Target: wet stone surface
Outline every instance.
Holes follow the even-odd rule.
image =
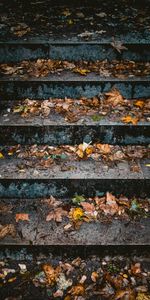
[[[11,259],[7,258],[0,262],[1,286],[1,300],[12,299],[18,300],[37,299],[57,299],[74,300],[72,299],[82,300],[86,299],[91,300],[113,299],[117,300],[119,294],[120,300],[124,299],[124,295],[131,296],[133,300],[145,299],[149,299],[150,292],[149,289],[150,274],[149,261],[149,255],[145,256],[138,256],[134,254],[132,257],[125,255],[102,255],[98,254],[94,255],[89,255],[85,258],[76,255],[66,256],[63,253],[59,255],[51,253],[44,254],[39,252],[33,257],[32,253],[29,254],[25,251],[19,256],[23,257],[15,259],[16,251],[13,251]]]
[[[54,3],[47,1],[35,1],[28,4],[24,2],[22,4],[16,0],[14,1],[2,1],[1,6],[2,11],[1,18],[1,40],[29,40],[31,39],[37,41],[41,40],[46,41],[68,40],[75,41],[95,41],[100,39],[103,41],[107,42],[111,40],[113,35],[118,40],[129,43],[146,42],[149,38],[149,16],[148,11],[149,1],[145,1],[144,7],[139,1],[133,4],[128,1],[124,1],[121,6],[119,1],[112,2],[112,1],[100,3],[96,2],[97,8],[92,2],[92,7],[90,1],[87,1],[86,4],[81,6],[81,2],[67,2],[66,5],[59,2]]]

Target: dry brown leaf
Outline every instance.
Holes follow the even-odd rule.
[[[57,222],[62,222],[62,218],[68,214],[67,211],[60,207],[57,208],[50,212],[49,213],[46,218],[46,220],[47,222],[53,220]]]
[[[95,282],[96,282],[99,277],[99,274],[96,272],[92,272],[91,277],[92,281]]]
[[[125,289],[127,290],[118,290],[115,295],[114,300],[127,300],[125,299],[129,300],[133,300],[137,299],[135,297],[135,293],[134,291],[130,289]]]
[[[140,292],[139,292],[136,298],[136,300],[150,300],[150,295]]]
[[[0,225],[0,239],[3,239],[5,236],[10,235],[13,237],[15,237],[16,233],[16,232],[15,228],[13,224],[9,224],[5,225]]]
[[[133,117],[129,115],[126,116],[122,118],[121,117],[121,121],[123,121],[123,122],[128,124],[129,123],[134,124],[132,125],[137,125],[137,124],[139,120],[137,117]]]
[[[29,214],[25,213],[18,213],[18,215],[17,213],[15,217],[16,221],[16,222],[21,221],[29,221]]]
[[[120,104],[124,104],[124,99],[123,97],[117,89],[114,89],[111,91],[104,94],[107,96],[106,102],[107,100],[107,103],[112,105],[114,107]]]
[[[81,202],[80,204],[83,208],[85,211],[90,212],[94,212],[95,208],[96,207],[92,204],[87,202]]]
[[[96,146],[103,154],[107,154],[111,152],[111,148],[109,144],[97,144]]]
[[[128,50],[127,47],[126,47],[121,43],[123,42],[117,41],[116,42],[114,38],[113,41],[111,43],[112,47],[118,51],[120,54],[122,51],[123,50]]]
[[[53,286],[55,283],[61,271],[61,268],[59,266],[55,269],[49,264],[44,264],[43,266],[43,270],[46,276],[47,281],[48,285],[49,285]]]
[[[78,284],[75,286],[73,286],[69,292],[71,295],[76,296],[83,296],[85,292],[85,289],[83,285],[82,284]]]
[[[141,272],[141,264],[139,263],[135,263],[135,264],[131,266],[131,270],[132,274],[137,275],[141,274],[142,270]]]

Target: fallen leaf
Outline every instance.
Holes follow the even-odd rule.
[[[62,273],[60,273],[57,279],[56,278],[58,290],[65,290],[72,285],[72,279],[66,279],[65,275]]]
[[[43,266],[43,270],[45,274],[47,281],[48,285],[53,286],[55,283],[61,271],[61,269],[58,265],[55,270],[50,264],[44,264]]]
[[[91,277],[92,281],[95,282],[96,282],[99,277],[99,274],[96,272],[92,272]]]
[[[17,222],[21,220],[22,221],[29,221],[29,214],[23,213],[18,213],[18,215],[17,213],[15,217],[16,221]]]
[[[138,100],[134,102],[134,105],[142,109],[144,107],[145,103],[143,100]]]
[[[57,208],[50,212],[49,213],[46,218],[46,220],[47,222],[53,220],[59,223],[60,222],[62,222],[62,218],[65,216],[67,216],[67,211],[60,207]]]
[[[92,203],[93,204],[86,202],[81,202],[81,206],[82,206],[85,212],[85,214],[93,217],[97,215],[95,215],[96,210],[94,204]]]
[[[129,115],[126,116],[120,119],[125,123],[132,123],[133,125],[137,125],[137,124],[139,120],[137,117],[133,117]]]
[[[86,282],[87,276],[85,275],[84,274],[81,278],[79,283],[82,284],[84,284],[85,280]]]
[[[76,73],[80,73],[79,74],[84,76],[88,74],[86,73],[90,73],[90,70],[87,69],[75,68],[72,70]]]
[[[150,295],[143,293],[139,292],[136,298],[136,300],[150,300]]]
[[[121,50],[128,50],[127,47],[126,47],[121,43],[123,42],[117,41],[116,42],[113,38],[113,42],[112,40],[111,44],[113,47],[114,48],[120,53],[123,51]]]
[[[98,144],[96,145],[99,150],[104,154],[107,154],[111,152],[111,148],[109,144]]]
[[[75,204],[80,204],[80,203],[85,201],[85,197],[81,195],[75,194],[76,195],[72,198],[72,202]]]
[[[137,299],[135,297],[135,293],[134,291],[130,289],[125,289],[127,290],[121,290],[117,291],[115,295],[114,300],[127,300],[125,299],[129,300],[133,300]]]
[[[71,208],[70,212],[69,213],[69,217],[75,222],[81,220],[82,220],[82,219],[84,215],[84,213],[82,209],[80,208]]]
[[[132,274],[137,275],[141,274],[142,270],[141,272],[141,264],[139,263],[135,263],[135,264],[131,266],[131,270]]]
[[[76,154],[81,158],[87,157],[86,156],[91,154],[93,151],[93,147],[89,144],[91,144],[91,142],[89,143],[83,142],[83,144],[80,144],[78,147],[78,151],[77,149]]]
[[[106,98],[107,96],[106,102],[114,107],[118,105],[119,104],[124,104],[124,99],[123,97],[117,89],[112,89],[112,91],[105,93]]]
[[[13,224],[8,224],[6,225],[0,225],[0,239],[3,239],[5,236],[10,235],[13,237],[15,237],[16,233],[16,230]]]
[[[9,283],[14,282],[17,278],[18,277],[14,277],[9,279],[8,280]]]
[[[0,151],[0,159],[3,159],[4,157],[4,156]]]
[[[83,296],[85,292],[85,289],[82,284],[79,284],[71,288],[72,289],[68,292],[72,295],[75,296]]]

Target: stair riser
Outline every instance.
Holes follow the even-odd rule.
[[[134,98],[145,98],[150,96],[150,81],[133,81],[127,82],[115,81],[107,81],[81,82],[77,81],[63,82],[54,81],[56,82],[44,81],[15,81],[11,82],[9,81],[0,81],[0,96],[2,100],[19,100],[27,98],[34,99],[49,99],[50,97],[55,98],[63,98],[67,97],[74,98],[79,98],[83,96],[90,98],[100,93],[104,93],[110,91],[113,87],[117,88],[121,92],[123,96],[129,99]]]
[[[7,246],[0,245],[0,259],[3,260],[7,259],[21,261],[19,260],[32,261],[36,259],[44,261],[46,259],[47,263],[51,259],[51,255],[55,255],[57,260],[60,255],[65,259],[67,257],[71,259],[75,258],[79,256],[85,260],[88,256],[94,255],[98,255],[100,257],[105,257],[106,254],[112,257],[115,255],[124,255],[128,257],[126,258],[132,257],[139,256],[139,261],[144,261],[145,256],[145,265],[149,264],[150,257],[149,252],[150,254],[150,246],[146,245],[142,246],[143,245],[131,246],[133,245],[124,246],[122,245],[118,246],[108,245],[110,246],[94,245],[96,246],[89,245],[85,246],[79,245],[78,247],[71,245],[69,247],[60,245],[59,247],[54,245],[52,247],[46,245],[40,246],[36,245],[32,246],[21,246],[17,245],[11,246],[7,245]],[[143,260],[141,254],[142,252]],[[42,253],[43,259],[41,256]]]
[[[88,142],[99,142],[104,143],[126,145],[130,144],[134,144],[145,145],[150,143],[149,126],[143,126],[139,125],[133,126],[116,126],[86,126],[83,125],[79,126],[47,126],[43,127],[33,126],[0,126],[0,145],[31,144],[47,144],[52,146],[56,145],[67,144],[73,145],[83,143],[83,141]]]
[[[49,197],[51,194],[55,197],[73,197],[74,194],[77,193],[80,195],[84,195],[88,197],[93,197],[96,195],[102,195],[108,191],[109,191],[115,194],[123,194],[129,197],[136,196],[142,197],[146,196],[150,196],[150,188],[149,190],[150,181],[149,179],[133,180],[119,179],[121,180],[109,179],[81,179],[83,180],[77,179],[72,180],[68,179],[60,180],[62,179],[52,179],[50,180],[46,179],[32,180],[28,179],[26,180],[22,179],[18,180],[14,179],[0,179],[0,198],[19,198],[23,199],[28,198]]]
[[[145,61],[149,61],[150,57],[150,45],[148,44],[137,45],[133,44],[129,45],[125,45],[128,50],[126,50],[120,53],[116,50],[109,44],[96,44],[76,43],[68,44],[64,43],[60,44],[48,44],[47,42],[39,43],[30,43],[26,42],[21,44],[17,41],[16,43],[0,43],[0,63],[17,62],[23,60],[43,58],[47,59],[47,58],[73,61],[84,60],[94,60],[92,61],[101,60],[106,60],[104,59],[113,60],[124,60]]]

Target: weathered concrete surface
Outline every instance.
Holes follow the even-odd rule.
[[[111,79],[106,78],[100,81],[100,79],[92,81],[92,78],[87,81],[87,77],[84,77],[76,75],[72,77],[72,79],[68,76],[68,81],[64,82],[65,78],[61,74],[61,77],[57,76],[57,79],[52,82],[51,80],[42,80],[44,79],[34,80],[36,79],[26,81],[20,80],[14,81],[4,78],[4,80],[0,80],[0,95],[2,100],[17,100],[29,98],[32,99],[40,99],[59,98],[63,98],[67,97],[74,98],[87,97],[89,98],[100,94],[101,93],[109,92],[113,88],[118,89],[123,96],[129,99],[138,98],[148,98],[150,94],[150,80],[144,78],[139,80],[133,79],[129,81],[129,79],[125,80],[115,79],[109,80]]]
[[[2,22],[1,31],[1,41],[11,40],[28,41],[47,41],[51,42],[58,41],[70,41],[75,42],[86,40],[80,34],[86,31],[91,32],[89,39],[91,41],[98,41],[110,43],[114,35],[116,40],[125,43],[148,43],[150,36],[148,24],[149,18],[149,1],[143,1],[145,2],[137,1],[132,3],[129,1],[123,2],[120,6],[120,1],[111,2],[113,1],[102,2],[96,1],[92,2],[85,0],[81,7],[81,1],[61,1],[49,2],[45,1],[41,3],[36,4],[32,2],[28,2],[23,1],[21,6],[17,1],[3,1],[1,3],[1,12],[11,19],[20,22],[26,22],[31,29],[29,33],[21,38],[19,38],[11,33],[10,26],[7,21],[7,23]],[[33,22],[34,17],[33,14],[34,10],[38,15],[45,15],[46,21],[41,23],[39,18]],[[69,7],[70,14],[69,18],[62,14],[62,10],[64,10],[64,6]],[[78,11],[84,14],[84,18],[78,18],[76,14]],[[101,13],[105,13],[104,17],[99,17],[97,14]],[[71,25],[67,24],[70,18],[73,20]],[[140,19],[141,13],[141,9],[144,20]],[[15,12],[13,8],[13,7],[15,7]]]
[[[96,195],[102,195],[108,191],[117,194],[123,194],[132,197],[137,196],[144,197],[150,195],[150,188],[149,190],[150,183],[149,179],[114,179],[113,177],[110,179],[87,179],[45,179],[41,180],[41,179],[0,179],[0,197],[12,199],[11,198],[23,199],[27,198],[48,197],[52,195],[55,197],[72,197],[76,192],[80,195],[85,195],[88,197],[93,197]]]
[[[4,42],[0,42],[0,63],[17,62],[24,60],[32,59],[45,58],[73,61],[84,60],[102,60],[106,59],[111,60],[125,60],[144,61],[148,61],[150,57],[150,44],[123,44],[128,49],[120,53],[115,50],[110,44],[101,44],[101,41],[98,40],[92,43],[90,42],[80,42],[69,43],[69,41],[64,43],[54,42],[40,41],[40,43],[34,42],[32,40],[28,41],[16,41],[18,42],[12,41]]]
[[[46,217],[49,212],[47,206],[42,204],[41,199],[34,199],[36,200],[28,199],[22,200],[12,199],[11,201],[7,199],[1,199],[0,204],[7,205],[12,205],[12,209],[9,213],[9,206],[7,214],[2,213],[0,214],[1,224],[7,224],[11,223],[15,225],[17,233],[15,238],[8,236],[0,241],[0,245],[10,245],[19,244],[24,245],[28,244],[41,245],[144,245],[150,245],[150,234],[149,236],[150,225],[149,218],[139,217],[134,220],[122,220],[112,217],[112,220],[108,222],[102,222],[100,221],[88,223],[83,223],[79,229],[73,229],[70,231],[65,231],[64,227],[70,220],[64,218],[61,223],[57,223],[54,221],[46,222]],[[29,213],[29,221],[15,223],[15,213]],[[66,199],[63,203],[69,203],[70,199]]]
[[[63,222],[59,225],[52,221],[48,222],[43,221],[37,213],[32,214],[30,210],[30,215],[31,217],[29,222],[20,222],[16,225],[17,229],[17,234],[16,238],[6,237],[0,241],[0,245],[38,245],[103,245],[150,245],[150,237],[149,233],[150,227],[150,223],[148,219],[141,219],[141,220],[132,222],[126,221],[113,220],[112,223],[85,223],[81,225],[80,229],[69,232],[64,232],[64,226],[67,224]]]
[[[67,158],[63,160],[56,161],[51,165],[47,168],[40,164],[40,159],[31,158],[27,159],[17,159],[13,158],[9,159],[0,159],[0,178],[3,179],[65,179],[112,179],[143,179],[150,178],[150,173],[147,171],[148,167],[143,168],[143,171],[141,166],[142,160],[135,160],[136,165],[139,167],[139,172],[135,172],[131,171],[132,163],[127,161],[115,162],[111,164],[107,164],[102,161],[95,161],[92,159],[77,161],[72,161]]]
[[[19,123],[8,125],[6,122],[5,125],[0,124],[0,145],[4,145],[29,144],[46,144],[54,146],[55,145],[68,144],[70,145],[83,143],[83,141],[88,142],[88,143],[92,141],[92,143],[97,142],[113,144],[124,145],[134,144],[137,145],[145,145],[150,143],[149,126],[148,124],[139,124],[135,126],[131,125],[111,124],[107,122],[107,125],[102,123],[95,125],[94,124],[90,125],[86,124],[78,125],[54,125],[40,124],[39,119],[36,119],[34,124],[31,120],[32,124]]]

